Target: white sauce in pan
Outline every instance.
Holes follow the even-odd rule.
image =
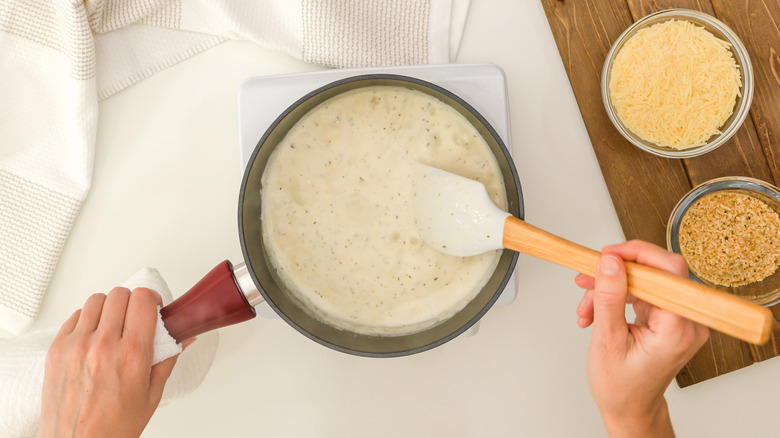
[[[309,112],[294,126],[272,154],[262,178],[262,215],[263,235],[269,257],[280,279],[324,321],[338,327],[366,334],[403,335],[427,328],[457,313],[479,292],[492,274],[500,256],[499,250],[470,257],[457,257],[444,254],[422,243],[412,209],[414,161],[427,164],[485,183],[492,200],[506,210],[506,195],[498,165],[488,146],[472,125],[454,109],[429,95],[404,88],[379,86],[356,89],[332,98]]]

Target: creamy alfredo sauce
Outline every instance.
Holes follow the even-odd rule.
[[[377,86],[357,89],[334,97],[310,111],[293,127],[272,154],[262,177],[262,224],[267,253],[280,279],[324,321],[338,327],[366,334],[389,335],[407,334],[430,327],[460,311],[481,289],[492,274],[498,262],[500,250],[471,257],[459,257],[442,254],[422,242],[412,209],[414,162],[420,162],[483,182],[499,208],[506,208],[506,195],[498,164],[484,140],[467,120],[451,107],[424,93],[398,87]]]

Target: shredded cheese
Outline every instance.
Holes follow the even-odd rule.
[[[713,136],[720,133],[720,128],[732,114],[741,86],[740,71],[731,53],[729,43],[718,38],[704,28],[687,21],[669,20],[640,30],[626,42],[617,54],[612,65],[609,86],[610,98],[617,115],[625,126],[638,136],[651,143],[680,150],[703,145]]]

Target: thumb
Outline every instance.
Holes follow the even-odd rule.
[[[154,365],[151,369],[149,392],[150,401],[152,402],[155,407],[159,404],[163,394],[164,387],[171,374],[178,359],[178,355],[164,360]]]
[[[621,258],[608,254],[602,254],[599,260],[595,281],[593,298],[594,306],[594,335],[598,334],[607,337],[624,336],[627,332],[627,323],[625,317],[625,309],[627,293],[627,284],[625,266]]]
[[[165,384],[170,377],[180,355],[176,355],[158,363],[151,368],[149,392],[150,400],[156,408],[162,397]],[[182,342],[182,351],[195,342],[197,338],[193,337]]]

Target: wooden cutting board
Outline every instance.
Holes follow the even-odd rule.
[[[710,179],[723,176],[751,176],[780,186],[780,27],[780,0],[749,1],[739,0],[541,0],[589,134],[595,152],[626,238],[646,240],[665,247],[665,232],[668,218],[674,206],[691,188]],[[750,116],[732,139],[715,151],[700,157],[683,160],[660,158],[640,150],[623,138],[611,123],[603,107],[600,86],[601,71],[608,50],[620,34],[636,20],[651,13],[670,8],[696,9],[717,17],[733,29],[747,47],[754,68],[755,90]],[[769,343],[758,347],[737,340],[712,330],[710,339],[677,376],[679,387],[685,387],[776,356],[780,354],[780,331],[774,332]],[[772,308],[775,318],[780,317],[780,304]]]

